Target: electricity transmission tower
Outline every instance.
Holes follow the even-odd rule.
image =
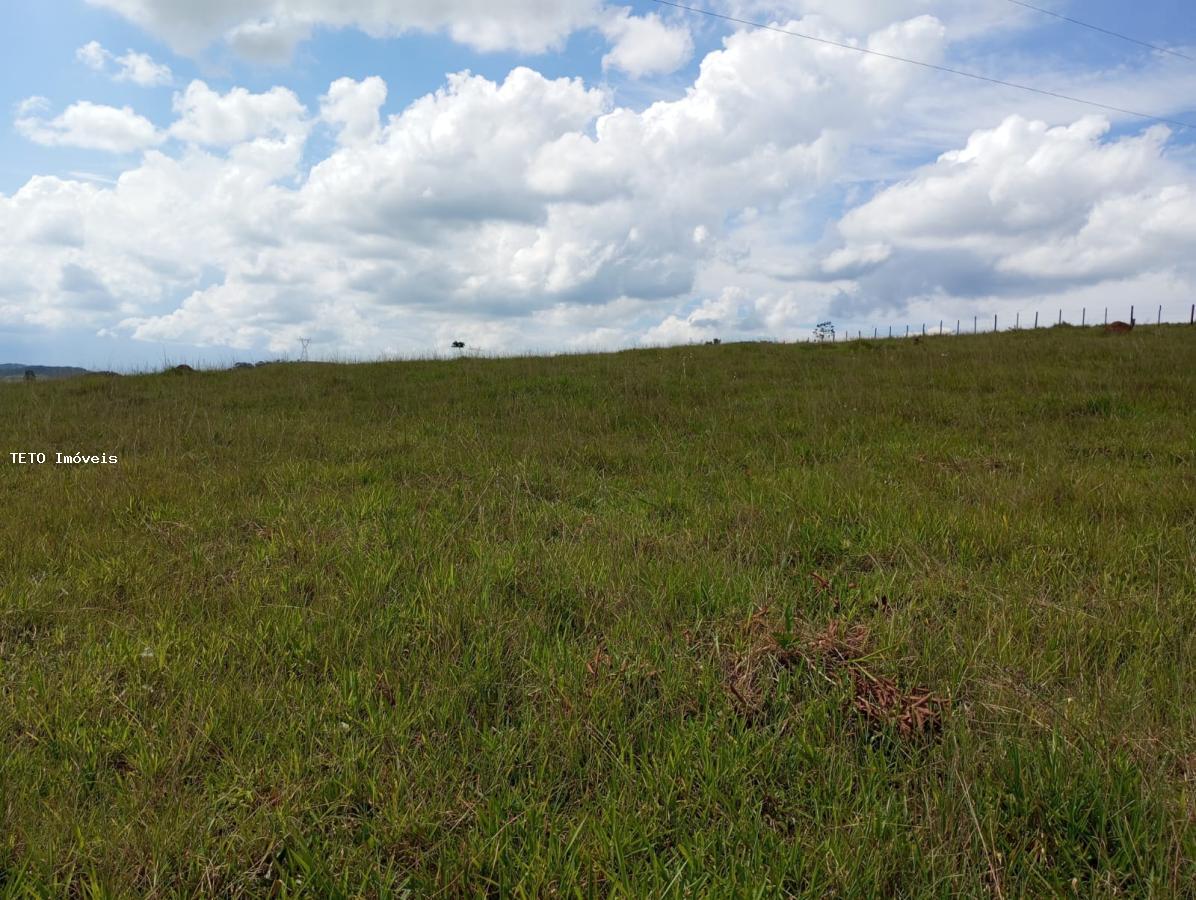
[[[302,349],[301,360],[305,362],[309,360],[309,347],[312,341],[312,338],[300,338],[299,340]]]

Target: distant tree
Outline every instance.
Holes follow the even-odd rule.
[[[24,381],[29,382],[36,380],[36,372],[30,369],[24,372]]]
[[[457,349],[464,349],[466,345],[464,341],[452,341],[452,348]]]
[[[835,327],[831,321],[825,321],[817,324],[814,330],[814,335],[817,341],[822,342],[828,340],[833,340],[835,335]]]

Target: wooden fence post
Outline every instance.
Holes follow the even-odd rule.
[[[1038,327],[1039,318],[1039,314],[1036,310],[1035,315],[1034,324],[1034,328],[1037,329]]]

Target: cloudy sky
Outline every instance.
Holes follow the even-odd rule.
[[[0,39],[0,102],[9,118],[0,138],[0,360],[118,368],[296,355],[305,336],[315,357],[358,358],[443,352],[454,339],[491,353],[599,349],[711,339],[802,339],[823,318],[855,331],[966,319],[1102,316],[1128,318],[1129,306],[1184,321],[1196,296],[1196,131],[953,76],[638,0],[207,0],[50,0],[9,5]],[[1037,0],[1040,5],[1178,51],[1163,53],[1084,29],[1002,0],[692,0],[710,11],[1196,123],[1196,60],[1196,28],[1191,0]]]

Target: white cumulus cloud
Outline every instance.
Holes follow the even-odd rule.
[[[689,60],[693,52],[693,42],[688,28],[683,25],[668,25],[655,13],[644,16],[634,16],[625,8],[614,13],[601,25],[601,29],[611,43],[611,49],[602,60],[604,69],[619,69],[636,78],[654,74],[665,74],[675,71]]]
[[[171,84],[173,80],[173,75],[169,67],[164,64],[157,63],[147,54],[130,51],[115,60],[119,67],[119,71],[116,76],[118,81],[122,80],[129,81],[143,87],[163,86]]]
[[[99,42],[94,40],[79,48],[76,52],[76,59],[95,71],[104,71],[112,57],[111,53],[104,48]]]
[[[173,74],[168,65],[156,63],[150,55],[129,50],[123,56],[116,56],[106,49],[98,42],[94,40],[76,50],[76,58],[94,71],[110,73],[114,80],[134,83],[142,87],[152,87],[170,85],[173,81]]]
[[[1179,247],[1196,245],[1196,205],[1192,173],[1166,156],[1169,129],[1154,125],[1140,134],[1107,141],[1108,122],[1101,116],[1087,116],[1068,126],[1049,127],[1046,123],[1010,116],[996,128],[975,132],[963,148],[943,154],[939,160],[848,213],[838,225],[850,252],[863,252],[880,242],[913,253],[951,253],[974,260],[977,268],[1027,277],[1085,280],[1097,277],[1123,277],[1144,269],[1186,263]]]
[[[594,24],[601,0],[506,0],[500,3],[487,0],[273,0],[209,0],[200,4],[191,0],[88,0],[92,5],[111,9],[172,44],[178,51],[193,54],[222,38],[256,58],[280,60],[315,27],[356,27],[374,36],[398,34],[413,30],[445,32],[458,41],[482,50],[515,50],[537,53],[560,45],[574,30]]]
[[[30,98],[18,106],[18,114],[14,124],[19,134],[36,143],[48,146],[66,146],[120,153],[128,153],[161,144],[163,137],[151,121],[137,114],[129,107],[115,107],[82,101],[73,104],[57,117],[49,118],[44,117],[45,101],[41,98]]]
[[[255,94],[243,88],[235,88],[224,94],[215,91],[202,81],[195,80],[174,97],[173,106],[178,118],[169,130],[172,136],[191,143],[213,146],[229,146],[262,136],[297,136],[305,133],[308,126],[306,108],[291,90],[279,87]]]
[[[359,82],[349,78],[341,78],[332,83],[327,94],[321,98],[321,118],[327,123],[338,129],[338,141],[343,144],[361,144],[375,141],[379,135],[381,126],[379,111],[386,99],[388,91],[385,81],[374,75]]]

